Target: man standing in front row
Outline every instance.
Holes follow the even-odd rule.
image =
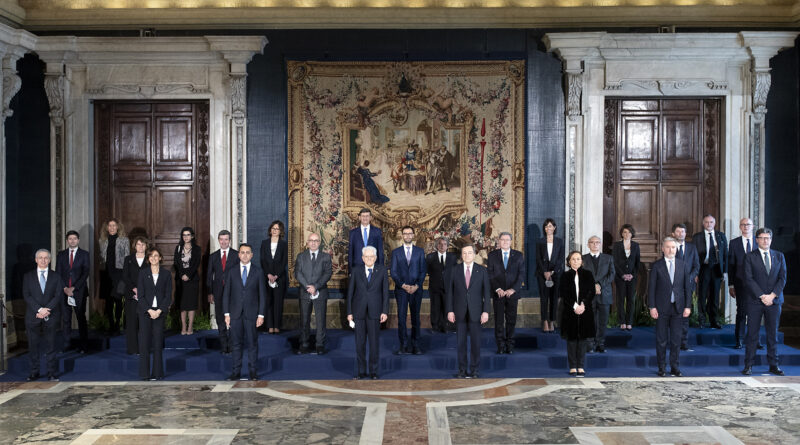
[[[243,350],[243,342],[248,348],[249,380],[257,380],[258,335],[256,329],[263,324],[266,307],[266,286],[264,276],[259,266],[251,262],[253,255],[252,245],[243,242],[239,247],[238,255],[239,259],[238,267],[232,268],[227,268],[223,293],[223,307],[225,318],[225,323],[231,335],[233,360],[232,373],[226,380],[240,380],[241,373]]]
[[[355,379],[362,379],[367,378],[366,343],[369,342],[369,378],[378,379],[379,349],[379,337],[380,323],[387,321],[389,308],[388,278],[386,268],[383,264],[376,264],[377,256],[376,248],[370,246],[362,248],[362,259],[364,266],[353,270],[349,281],[347,299],[347,321],[354,323],[358,371]]]
[[[665,377],[666,350],[669,343],[670,355],[671,374],[677,377],[682,376],[679,366],[679,356],[682,331],[682,320],[689,317],[691,313],[692,299],[692,285],[689,273],[682,260],[676,258],[677,242],[673,237],[666,237],[662,243],[662,250],[664,257],[653,263],[648,284],[648,305],[651,317],[656,320],[656,348],[658,367],[658,376]]]
[[[348,262],[350,274],[358,266],[364,265],[361,254],[361,248],[369,245],[375,247],[377,251],[377,263],[384,265],[383,240],[381,229],[371,224],[372,216],[369,208],[361,208],[358,217],[361,224],[357,227],[352,229],[349,234]]]
[[[221,230],[218,235],[219,249],[209,256],[207,272],[207,288],[209,289],[208,300],[209,304],[214,304],[216,321],[218,329],[220,344],[220,349],[222,354],[227,354],[231,353],[231,342],[230,333],[225,322],[225,314],[222,301],[225,281],[225,272],[229,269],[236,268],[239,262],[238,251],[230,247],[231,239],[231,233],[227,230]]]
[[[685,241],[686,233],[686,226],[681,223],[675,223],[672,227],[672,237],[677,241],[677,249],[676,258],[682,260],[689,274],[690,280],[692,283],[692,291],[694,291],[698,280],[697,278],[699,271],[699,259],[695,245]],[[682,332],[680,349],[685,351],[689,350],[688,343],[689,319],[685,317],[682,321]]]
[[[501,232],[498,239],[499,248],[489,253],[488,258],[488,273],[491,285],[495,318],[495,338],[497,346],[497,354],[512,354],[514,349],[514,336],[520,290],[523,282],[524,272],[523,256],[521,252],[511,249],[512,235],[508,232]]]
[[[299,294],[299,300],[301,320],[301,332],[299,354],[305,354],[310,352],[310,327],[312,308],[316,316],[316,354],[321,355],[327,352],[325,348],[326,340],[326,317],[328,293],[327,284],[332,275],[332,264],[331,255],[320,250],[321,238],[317,233],[311,233],[307,239],[307,249],[297,255],[295,263],[295,279],[300,283]]]
[[[747,254],[745,261],[745,282],[749,289],[747,332],[744,375],[751,375],[756,353],[756,346],[760,330],[761,319],[764,318],[764,322],[767,347],[767,357],[769,365],[769,373],[781,376],[785,373],[779,368],[779,358],[777,352],[777,335],[782,305],[784,301],[783,290],[786,283],[786,265],[784,255],[780,252],[770,249],[772,238],[772,230],[768,228],[759,228],[755,235],[758,248]]]
[[[481,325],[487,322],[491,306],[490,299],[490,284],[488,274],[484,267],[474,263],[475,250],[473,245],[469,244],[461,248],[462,264],[452,269],[451,279],[446,285],[446,308],[448,320],[456,324],[457,340],[458,372],[455,378],[479,378]],[[470,362],[467,361],[467,337],[468,333],[470,338]]]
[[[436,250],[426,256],[426,267],[429,278],[430,320],[432,330],[444,333],[448,328],[448,324],[446,319],[445,304],[445,283],[449,283],[451,270],[456,264],[456,255],[447,251],[448,247],[448,239],[443,237],[436,240]]]
[[[50,252],[45,249],[38,249],[35,254],[36,269],[25,274],[23,281],[23,296],[26,304],[25,323],[29,347],[30,373],[27,380],[32,381],[40,378],[40,354],[44,352],[46,363],[47,380],[54,381],[58,380],[57,376],[58,364],[55,351],[55,336],[61,322],[61,309],[64,284],[60,276],[49,269],[51,258]]]
[[[717,320],[719,308],[719,293],[721,281],[728,270],[727,264],[728,254],[728,243],[724,233],[714,230],[716,221],[712,214],[704,215],[703,222],[704,230],[693,235],[692,241],[697,248],[700,264],[697,287],[698,316],[699,328],[703,328],[706,318],[711,329],[722,329]]]
[[[610,306],[613,300],[612,291],[612,284],[615,273],[612,256],[601,252],[602,241],[598,236],[591,236],[588,241],[589,253],[583,255],[582,259],[584,268],[592,272],[595,282],[595,296],[592,303],[594,314],[595,329],[596,333],[593,343],[593,351],[601,353],[606,352],[605,347],[606,326],[608,321]]]
[[[405,225],[402,230],[403,245],[393,250],[391,260],[391,275],[394,282],[398,316],[398,326],[399,348],[395,354],[413,353],[417,355],[422,353],[418,345],[420,334],[420,313],[423,291],[423,287],[426,271],[425,255],[423,249],[414,245],[414,228]],[[410,309],[411,316],[411,334],[409,339],[406,323],[407,315]]]
[[[749,292],[747,284],[745,282],[745,257],[756,248],[756,244],[753,238],[753,223],[751,219],[747,218],[741,218],[739,226],[742,235],[730,241],[728,253],[729,289],[730,296],[736,299],[735,340],[735,349],[742,349],[746,331],[747,309],[749,302]],[[759,341],[758,349],[764,349]]]
[[[60,340],[64,344],[60,347],[64,350],[69,349],[72,329],[72,314],[74,310],[78,322],[80,341],[79,351],[84,354],[88,348],[88,326],[86,316],[87,292],[87,279],[89,275],[89,253],[79,247],[79,232],[70,229],[66,235],[67,249],[57,253],[56,272],[61,278],[64,285],[62,303],[62,312],[63,336]]]

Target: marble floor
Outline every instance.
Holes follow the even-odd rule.
[[[97,444],[227,444],[231,443],[298,444],[520,444],[524,443],[589,444],[800,444],[800,377],[725,377],[721,378],[621,378],[329,381],[183,382],[22,382],[0,383],[0,443]]]

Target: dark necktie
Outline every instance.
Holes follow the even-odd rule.
[[[439,255],[440,263],[443,267],[445,264],[445,255],[443,254],[441,254]]]
[[[684,252],[683,245],[680,245],[679,248],[679,257],[680,259],[684,259]]]
[[[709,232],[708,234],[709,248],[709,253],[708,255],[710,264],[714,264],[717,262],[716,247],[714,243],[713,236],[713,232]]]
[[[70,271],[70,273],[72,268],[73,268],[74,256],[74,250],[71,249],[70,252],[70,262],[69,260]],[[68,280],[68,287],[72,287],[72,283],[71,282],[72,279],[71,272]]]
[[[316,253],[312,253],[311,255],[311,259],[312,263],[315,262]]]
[[[226,251],[223,251],[222,254],[221,263],[223,273],[225,271],[226,263],[227,258]]]
[[[767,274],[769,275],[769,274],[771,270],[771,264],[770,259],[769,252],[764,252],[764,262]]]
[[[751,248],[751,244],[750,239],[747,239],[746,253],[750,253],[752,249]]]
[[[372,268],[368,268],[367,279],[368,282],[372,281],[371,280]]]

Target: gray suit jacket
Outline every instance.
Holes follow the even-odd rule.
[[[596,283],[599,283],[601,287],[601,294],[595,297],[595,301],[600,304],[605,304],[609,305],[613,303],[612,288],[612,283],[615,272],[612,255],[600,253],[598,259],[598,267],[595,269],[591,254],[587,253],[582,256],[583,262],[582,267],[592,273]]]
[[[321,298],[327,299],[328,295],[327,283],[330,279],[332,275],[332,262],[330,254],[319,250],[316,260],[312,263],[310,251],[307,249],[297,255],[294,269],[295,279],[300,283],[299,294],[300,298],[310,298],[310,296],[305,290],[308,285],[313,285],[319,292]]]

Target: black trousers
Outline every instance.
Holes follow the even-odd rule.
[[[60,320],[52,316],[47,322],[40,319],[36,319],[33,324],[26,324],[26,331],[28,339],[28,350],[30,366],[30,374],[40,374],[41,355],[44,354],[46,365],[46,371],[47,375],[56,375],[58,368],[57,356],[55,349],[55,340],[57,328]]]
[[[558,294],[560,275],[552,274],[551,279],[553,282],[553,286],[548,288],[545,284],[546,281],[543,275],[539,275],[538,279],[540,295],[540,311],[542,320],[553,321],[557,320]]]
[[[367,342],[369,345],[369,373],[373,373],[377,374],[379,365],[379,341],[380,319],[362,319],[354,318],[358,374],[365,374],[367,371],[367,363],[366,350]]]
[[[222,301],[222,295],[218,296],[214,296],[214,309],[218,332],[221,352],[226,353],[231,352],[231,339],[230,332],[225,322],[224,311]]]
[[[275,328],[280,329],[281,330],[284,304],[284,299],[286,292],[286,287],[280,284],[274,289],[267,284],[266,288],[267,304],[267,313],[265,317],[265,324],[267,329]]]
[[[105,300],[105,315],[109,322],[109,331],[115,334],[119,331],[122,322],[123,302],[123,297],[109,296]]]
[[[618,324],[633,325],[636,305],[635,297],[636,283],[636,277],[630,281],[626,281],[619,278],[615,278],[616,290],[616,298],[615,302],[617,313]]]
[[[413,294],[409,294],[402,289],[395,289],[395,294],[397,306],[398,330],[398,337],[401,349],[406,347],[411,348],[418,345],[420,334],[420,311],[423,293],[421,288]],[[406,320],[410,309],[411,318],[411,332],[409,336]]]
[[[577,340],[567,340],[567,354],[569,367],[570,369],[577,368],[584,368],[585,358],[588,345],[588,341],[585,339],[581,339]]]
[[[782,306],[775,304],[770,306],[766,306],[759,301],[751,299],[747,305],[747,333],[745,355],[745,366],[753,366],[755,358],[762,316],[764,320],[765,333],[767,346],[767,361],[770,366],[779,366],[779,357],[777,351],[777,336]]]
[[[72,331],[72,315],[74,310],[78,324],[80,339],[80,348],[85,351],[88,347],[88,325],[86,317],[86,307],[88,296],[76,300],[76,306],[70,306],[67,302],[67,298],[65,295],[61,309],[62,317],[62,324],[63,332],[61,349],[65,350],[69,348]]]
[[[138,301],[132,297],[126,297],[125,306],[125,322],[126,344],[126,352],[129,354],[134,354],[139,352],[138,338],[139,334],[139,322]]]
[[[432,329],[442,331],[447,328],[447,323],[444,305],[444,300],[445,296],[443,290],[429,290],[430,306],[430,321]]]
[[[301,347],[305,348],[309,348],[310,332],[310,324],[312,309],[316,315],[316,348],[324,347],[326,343],[326,320],[327,298],[321,296],[313,300],[308,297],[307,292],[299,297],[301,321]]]
[[[688,317],[682,317],[682,309],[676,308],[674,303],[666,313],[659,311],[656,323],[656,347],[657,361],[659,369],[665,369],[667,346],[671,352],[669,357],[671,368],[675,369],[679,369],[679,357],[684,318],[688,320]]]
[[[469,321],[468,313],[462,320],[456,320],[457,343],[457,352],[459,372],[468,372],[473,373],[479,369],[480,361],[481,325],[479,321]],[[469,362],[467,358],[467,336],[469,335],[470,351]]]
[[[498,347],[505,346],[512,349],[514,345],[514,340],[515,327],[517,319],[517,313],[519,298],[494,298],[493,301],[495,320],[495,339]]]
[[[596,347],[600,346],[604,347],[605,345],[606,329],[608,321],[610,309],[610,305],[598,303],[597,294],[592,303],[594,313],[595,331],[594,346]]]
[[[231,318],[231,322],[230,332],[232,343],[232,356],[233,360],[232,373],[237,374],[241,373],[243,354],[243,348],[246,347],[248,352],[248,359],[249,371],[254,374],[257,370],[258,350],[258,334],[255,319],[237,318],[235,319]]]
[[[162,313],[157,319],[153,320],[147,312],[141,312],[139,315],[139,336],[138,340],[139,350],[139,374],[140,378],[146,378],[150,377],[159,378],[164,378],[164,363],[163,359],[164,331],[166,317],[166,313]],[[152,366],[151,371],[150,355],[151,351],[153,355]]]
[[[746,294],[746,290],[738,287],[734,287],[736,295],[736,307],[737,309],[735,321],[735,337],[737,344],[744,340],[747,327],[748,303],[748,295]]]
[[[719,304],[719,294],[721,279],[714,274],[714,266],[710,264],[701,264],[698,277],[697,298],[698,320],[701,326],[707,322],[713,325],[717,325],[717,320]]]

